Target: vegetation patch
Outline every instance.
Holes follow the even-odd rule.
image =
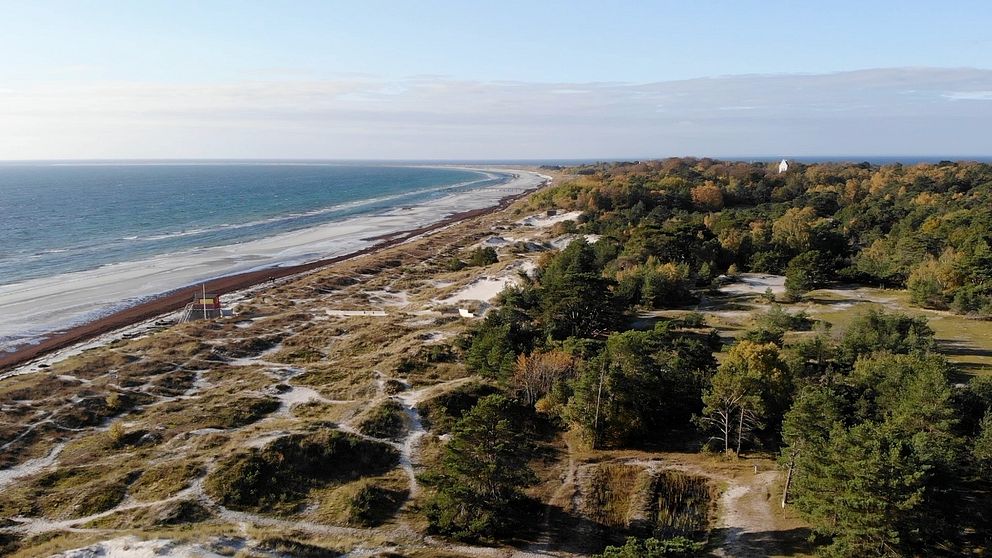
[[[595,466],[584,484],[583,491],[586,495],[584,502],[584,515],[595,522],[610,529],[625,529],[629,527],[633,518],[631,509],[638,486],[638,478],[643,472],[643,468],[633,465],[612,463]]]
[[[195,417],[189,414],[189,401],[175,401],[167,403],[160,408],[165,414],[161,420],[167,427],[180,429],[193,428],[206,428],[227,429],[238,428],[255,422],[280,408],[281,404],[277,398],[250,396],[252,397],[229,398],[218,395],[203,398],[203,403]]]
[[[216,349],[216,352],[226,357],[235,359],[257,357],[266,351],[276,347],[283,337],[282,335],[269,335],[260,337],[252,337],[230,341],[226,341]]]
[[[32,481],[8,488],[0,498],[0,515],[8,517],[19,516],[38,516],[54,519],[63,519],[84,517],[109,510],[124,500],[129,484],[134,480],[135,474],[120,474],[100,466],[85,467],[69,467],[57,469],[36,478]]]
[[[315,433],[290,435],[278,439],[261,449],[253,448],[224,460],[206,480],[205,486],[209,493],[225,506],[241,510],[263,510],[295,504],[309,489],[347,482],[361,477],[381,474],[395,467],[398,461],[398,451],[385,444],[371,441],[335,430],[323,430]]]
[[[344,554],[340,551],[284,537],[268,537],[261,540],[257,545],[258,549],[284,556],[291,556],[299,558],[336,558]]]
[[[0,533],[0,555],[4,556],[9,555],[19,548],[20,544],[20,537],[12,533]]]
[[[649,492],[652,496],[649,507],[648,526],[654,535],[666,538],[671,537],[698,537],[704,534],[708,527],[710,510],[712,506],[712,497],[711,486],[706,478],[675,471],[662,471],[650,479]]]
[[[358,430],[364,434],[378,438],[387,438],[396,439],[402,436],[407,427],[405,411],[401,404],[393,399],[389,399],[378,405],[365,414],[358,426]]]
[[[440,434],[449,431],[456,421],[461,418],[464,413],[470,409],[483,397],[500,392],[497,388],[491,385],[473,381],[458,386],[419,403],[417,409],[425,426],[435,432]]]
[[[184,489],[189,487],[193,480],[203,474],[203,467],[198,463],[182,461],[165,463],[146,470],[138,478],[130,487],[129,493],[132,498],[139,501],[153,501],[171,496]]]
[[[396,368],[397,372],[401,374],[407,374],[426,370],[435,364],[453,362],[455,359],[455,355],[450,345],[442,344],[433,344],[420,347],[415,355],[402,358]]]
[[[365,481],[351,499],[349,503],[348,518],[348,523],[368,527],[372,527],[380,525],[395,515],[406,500],[409,494],[409,490],[389,488]]]
[[[164,526],[190,524],[202,522],[212,517],[211,512],[198,502],[191,500],[179,500],[181,501],[171,502],[162,507],[158,512],[155,520],[155,524]]]
[[[703,555],[704,544],[684,537],[676,537],[669,539],[662,539],[650,538],[641,540],[634,537],[628,537],[623,546],[608,546],[601,554],[597,554],[594,558],[691,558]]]
[[[711,503],[711,490],[707,479],[674,471],[653,471],[640,465],[621,463],[595,465],[583,484],[583,491],[586,495],[583,515],[603,527],[601,534],[608,540],[622,541],[624,535],[654,536],[664,538],[677,536],[695,538],[703,536],[708,528]]]

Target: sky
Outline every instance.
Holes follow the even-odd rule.
[[[329,1],[199,1],[0,0],[0,160],[119,158],[519,159],[659,157],[677,155],[720,156],[779,156],[992,155],[992,5],[987,1],[651,1]]]

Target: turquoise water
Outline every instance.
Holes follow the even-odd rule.
[[[414,204],[471,189],[492,186],[506,180],[508,176],[459,169],[373,165],[305,164],[282,163],[172,164],[26,164],[0,163],[0,285],[87,269],[198,248],[232,244]]]

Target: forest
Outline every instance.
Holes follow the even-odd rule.
[[[992,165],[964,162],[914,165],[794,164],[783,174],[774,165],[685,158],[554,169],[575,177],[531,196],[532,208],[582,212],[577,219],[557,224],[558,233],[578,236],[565,249],[544,253],[536,270],[502,292],[494,309],[456,344],[469,370],[501,386],[501,393],[486,396],[455,423],[443,457],[429,478],[436,492],[426,512],[433,531],[468,540],[504,540],[529,517],[525,489],[535,481],[526,464],[543,429],[574,433],[590,448],[677,448],[723,455],[728,459],[754,451],[775,455],[789,479],[783,501],[809,522],[816,551],[825,556],[962,555],[989,551],[992,530],[992,377],[964,371],[948,360],[925,318],[882,308],[857,313],[843,329],[830,331],[793,306],[814,289],[845,284],[908,290],[911,304],[976,320],[992,319]],[[695,309],[713,289],[743,273],[785,275],[784,294],[765,293],[771,308],[750,327],[731,337],[719,335]],[[606,550],[603,556],[691,556],[702,549],[689,532],[670,537],[634,538]],[[646,310],[685,310],[647,323],[636,317]]]

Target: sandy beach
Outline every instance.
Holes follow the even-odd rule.
[[[198,285],[205,284],[208,290],[220,293],[229,292],[273,279],[300,273],[401,242],[434,229],[505,206],[511,201],[543,184],[549,177],[527,170],[486,168],[477,170],[511,173],[516,176],[505,184],[452,195],[426,203],[238,244],[175,253],[140,261],[105,266],[97,269],[0,286],[0,337],[13,337],[14,341],[0,348],[0,370],[25,362],[47,352],[180,308],[189,300]]]

